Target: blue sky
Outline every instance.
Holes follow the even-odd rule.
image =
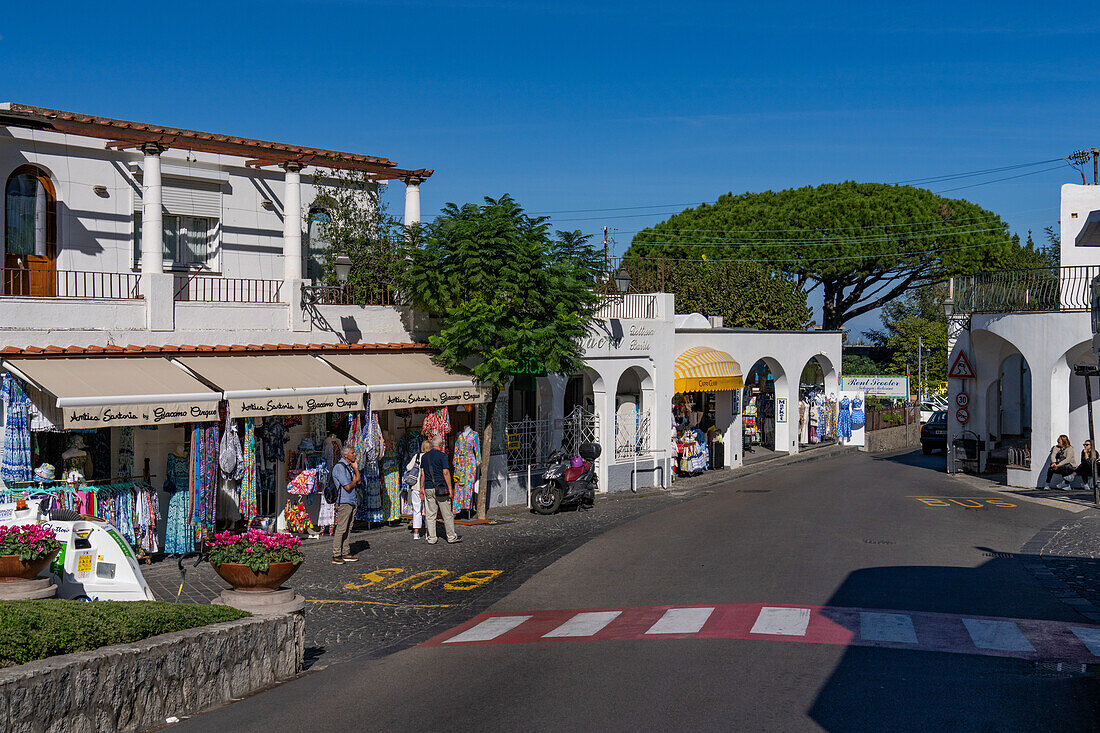
[[[775,189],[849,179],[893,182],[1062,157],[1078,147],[1100,146],[1100,100],[1095,93],[1100,64],[1096,6],[1028,3],[811,3],[493,2],[374,2],[186,2],[171,10],[146,3],[12,3],[0,19],[0,98],[44,106],[390,157],[404,167],[437,170],[421,191],[425,216],[444,204],[510,193],[532,212],[553,212],[557,228],[613,229],[621,252],[634,232],[689,203],[714,200],[720,193]],[[1020,233],[1057,223],[1058,185],[1081,177],[1067,167],[951,192],[998,212]],[[858,331],[878,324],[870,315],[848,324]],[[649,206],[654,209],[584,212],[573,210]],[[396,185],[390,199],[399,213],[403,186]],[[986,178],[930,186],[937,191]]]

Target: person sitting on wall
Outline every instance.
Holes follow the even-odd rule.
[[[1094,457],[1100,459],[1096,451],[1092,449],[1092,444],[1090,440],[1084,441],[1079,464],[1076,470],[1076,475],[1081,478],[1087,488],[1089,480],[1092,476],[1092,465],[1091,461]]]
[[[1045,484],[1046,488],[1064,488],[1069,491],[1070,486],[1061,487],[1064,478],[1074,473],[1076,471],[1074,450],[1067,435],[1058,436],[1056,444],[1052,448],[1050,455],[1050,466],[1047,471]],[[1052,478],[1057,475],[1057,481],[1052,482]]]

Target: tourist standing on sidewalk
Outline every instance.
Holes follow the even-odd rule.
[[[332,481],[339,489],[339,495],[337,499],[335,529],[333,540],[333,564],[341,564],[359,560],[349,554],[348,541],[358,500],[357,488],[361,480],[356,454],[353,448],[345,447],[341,458],[332,469]]]
[[[426,520],[429,544],[434,544],[438,541],[436,523],[437,515],[442,514],[448,543],[456,543],[461,541],[454,528],[454,517],[451,506],[451,498],[453,490],[452,478],[446,454],[441,449],[444,444],[444,438],[436,435],[431,442],[432,449],[423,455],[421,462],[420,487],[423,492],[427,509]]]
[[[411,485],[403,484],[403,490],[407,495],[408,502],[411,508],[411,524],[414,540],[421,540],[425,519],[425,499],[423,481],[422,459],[431,449],[431,442],[425,439],[421,444],[420,452],[412,457],[406,467],[406,474],[415,470],[417,479],[415,484]]]
[[[1050,465],[1046,474],[1046,488],[1059,488],[1065,476],[1075,473],[1076,468],[1074,450],[1067,435],[1062,434],[1058,437],[1056,445],[1052,447],[1050,458]],[[1057,474],[1058,480],[1052,483],[1052,479]]]

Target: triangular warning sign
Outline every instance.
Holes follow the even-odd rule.
[[[960,351],[953,364],[949,372],[948,376],[952,378],[960,378],[964,379],[971,378],[976,378],[975,373],[964,351]]]

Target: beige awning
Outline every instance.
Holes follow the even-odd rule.
[[[471,404],[489,402],[491,398],[491,389],[477,386],[469,374],[451,372],[433,363],[429,354],[419,353],[399,354],[343,354],[323,355],[323,359],[368,387],[372,410],[391,410],[412,407],[435,407],[454,404]]]
[[[281,355],[277,354],[255,355],[234,354],[184,357],[174,359],[208,382],[222,390],[233,417],[250,417],[356,411],[364,408],[362,395],[365,388],[316,357],[299,354]]]
[[[166,359],[158,357],[73,357],[66,356],[35,359],[12,359],[3,361],[3,367],[29,384],[27,394],[50,421],[62,429],[89,429],[112,426],[125,426],[217,420],[220,395]]]

